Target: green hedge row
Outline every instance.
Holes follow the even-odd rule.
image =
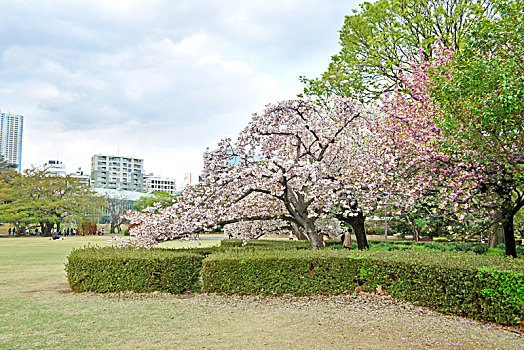
[[[270,240],[266,239],[252,240],[248,240],[244,245],[244,241],[240,239],[226,239],[221,241],[221,247],[226,248],[240,248],[267,249],[282,249],[286,250],[307,249],[311,249],[311,245],[309,241],[299,240],[293,240],[293,241],[284,239]],[[327,247],[339,245],[343,245],[339,238],[335,238],[337,239],[325,240],[325,246]]]
[[[238,251],[210,255],[203,262],[202,277],[204,291],[228,294],[299,295],[323,294],[327,295],[352,293],[358,285],[365,291],[375,291],[378,285],[391,295],[450,314],[465,316],[506,325],[519,325],[524,321],[524,262],[520,259],[478,256],[472,253],[464,253],[429,251],[403,251],[351,252],[337,250],[319,251],[295,250],[282,251],[260,250]]]
[[[291,250],[302,249],[310,249],[311,245],[309,241],[285,240],[248,240],[244,245],[244,241],[240,239],[229,239],[221,241],[221,247],[226,248],[246,248],[246,250],[250,248],[257,249],[282,249],[286,250],[291,249]]]
[[[175,294],[198,289],[200,281],[200,273],[204,257],[212,252],[208,249],[204,250],[195,249],[191,250],[155,249],[138,249],[130,248],[122,249],[111,247],[88,247],[73,250],[67,259],[66,272],[71,289],[76,292],[83,292],[87,291],[104,293],[125,291],[144,292],[161,291]]]

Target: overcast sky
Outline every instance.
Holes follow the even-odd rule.
[[[302,89],[298,76],[318,77],[326,68],[332,55],[339,51],[338,32],[346,16],[363,1],[351,0],[236,1],[154,0],[46,1],[5,0],[0,2],[0,110],[24,115],[22,166],[41,165],[51,159],[57,159],[65,163],[70,173],[80,166],[89,173],[91,155],[99,153],[143,158],[146,172],[176,178],[181,183],[185,173],[199,174],[202,166],[202,154],[207,147],[213,149],[222,137],[234,137],[248,122],[252,113],[262,111],[265,104],[295,97]]]

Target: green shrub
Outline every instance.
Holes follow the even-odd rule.
[[[372,240],[368,240],[368,244],[370,245],[381,244],[389,244],[393,245],[397,244],[402,245],[421,245],[425,242],[418,242],[414,240],[404,240],[398,239],[392,238],[394,239],[384,239]]]
[[[484,244],[477,244],[473,246],[471,250],[472,251],[478,254],[486,254],[489,248],[488,245]]]
[[[450,314],[466,316],[507,325],[515,325],[524,322],[524,260],[493,256],[483,256],[472,253],[428,251],[424,250],[351,252],[340,250],[311,251],[301,250],[276,251],[268,250],[237,251],[210,255],[204,260],[202,269],[203,289],[208,292],[215,292],[227,294],[300,295],[323,294],[330,295],[350,292],[360,284],[365,291],[375,291],[377,286],[394,296]]]
[[[488,257],[470,253],[415,251],[400,251],[391,253],[381,252],[355,253],[365,257],[362,261],[363,267],[371,272],[365,282],[364,289],[370,291],[374,290],[378,285],[394,296],[422,305],[428,306],[445,313],[466,316],[507,325],[516,325],[524,321],[524,303],[518,302],[513,304],[501,302],[492,296],[487,295],[485,291],[488,287],[506,295],[506,299],[521,300],[524,296],[524,288],[510,289],[492,276],[481,272],[486,269],[511,276],[515,280],[520,280],[520,284],[524,283],[523,275],[524,267],[523,261],[502,257]]]
[[[192,251],[154,248],[149,250],[145,249],[103,247],[87,247],[73,250],[67,259],[66,268],[67,279],[72,290],[76,292],[83,292],[88,291],[101,293],[126,291],[143,292],[161,291],[176,294],[198,289],[199,285],[199,279],[202,262],[206,254],[197,250]]]
[[[216,292],[226,294],[252,295],[256,294],[267,295],[283,295],[340,294],[354,292],[355,284],[351,269],[347,251],[333,250],[322,251],[306,250],[239,250],[210,255],[204,260],[202,272],[203,290],[207,292]]]
[[[233,247],[242,248],[246,248],[246,250],[250,248],[255,249],[274,249],[285,250],[290,249],[294,250],[299,249],[310,249],[311,245],[309,241],[285,240],[248,240],[244,246],[244,240],[238,239],[229,239],[221,241],[221,248],[235,248]]]

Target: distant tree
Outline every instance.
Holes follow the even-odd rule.
[[[4,157],[0,155],[0,172],[9,171],[15,171],[17,168],[17,164],[11,163],[6,160],[5,159]]]
[[[123,196],[113,195],[107,195],[102,198],[105,202],[104,207],[106,210],[109,217],[110,223],[110,234],[121,233],[121,225],[127,221],[123,216],[129,209],[129,199]]]
[[[50,235],[55,224],[59,230],[61,221],[67,218],[76,218],[80,219],[94,213],[101,204],[100,198],[94,195],[90,187],[71,177],[52,176],[47,170],[34,168],[26,170],[21,176],[4,176],[0,185],[2,201],[0,205],[0,219],[6,222],[11,222],[16,226],[32,224],[39,224],[44,235]]]
[[[312,95],[325,98],[334,95],[356,98],[362,101],[373,100],[385,91],[391,91],[402,82],[399,76],[399,68],[409,68],[411,59],[419,57],[418,52],[422,49],[421,60],[427,60],[432,57],[432,49],[438,37],[446,47],[458,48],[462,46],[465,34],[472,24],[474,19],[484,13],[491,13],[490,0],[436,0],[432,1],[422,0],[379,0],[373,3],[367,2],[360,5],[360,11],[355,10],[352,15],[347,16],[340,32],[341,51],[332,57],[331,63],[320,79],[300,78],[306,85],[303,95]]]
[[[34,222],[31,211],[31,207],[28,201],[20,200],[27,196],[25,189],[21,184],[23,183],[22,175],[13,171],[6,170],[1,172],[0,173],[0,221],[13,224],[16,234],[20,234],[23,228],[24,227]]]
[[[146,208],[151,207],[156,203],[159,203],[161,208],[165,208],[173,204],[173,199],[176,197],[164,191],[155,191],[149,196],[145,196],[136,201],[133,206],[133,210],[142,211]]]

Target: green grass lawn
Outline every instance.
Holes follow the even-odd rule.
[[[513,334],[475,323],[465,329],[462,321],[440,316],[425,316],[423,312],[412,314],[404,314],[391,307],[385,308],[368,306],[373,310],[361,310],[351,304],[338,304],[325,298],[312,305],[302,299],[225,298],[220,296],[195,294],[176,296],[156,293],[150,294],[123,294],[103,295],[88,293],[76,294],[71,292],[65,277],[64,264],[71,249],[89,244],[106,245],[107,237],[67,237],[63,240],[53,241],[42,237],[0,238],[0,349],[200,349],[204,348],[213,349],[342,349],[354,347],[386,349],[419,348],[471,349],[478,348],[524,348],[524,341]],[[180,247],[218,244],[219,240],[203,240],[193,244],[186,242],[167,242],[165,246]]]

